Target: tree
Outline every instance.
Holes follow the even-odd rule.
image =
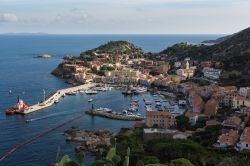
[[[154,156],[145,156],[143,159],[143,163],[146,164],[155,164],[160,162],[158,158]]]
[[[81,152],[76,154],[76,159],[77,157],[78,162],[76,162],[70,159],[68,155],[63,156],[61,160],[54,165],[57,166],[84,166],[83,162],[84,158],[84,153]]]
[[[180,159],[173,160],[168,164],[166,165],[169,166],[194,166],[190,161],[184,158],[178,158]]]
[[[183,130],[189,129],[191,125],[190,125],[188,117],[184,116],[186,115],[182,115],[177,117],[176,116],[177,127],[178,129]]]

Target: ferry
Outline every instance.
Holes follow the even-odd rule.
[[[24,111],[28,110],[29,107],[28,104],[24,103],[23,100],[21,100],[18,96],[18,98],[17,102],[15,106],[7,109],[5,112],[7,115],[12,115],[24,112]]]

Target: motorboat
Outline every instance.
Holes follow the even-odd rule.
[[[55,104],[59,103],[59,100],[55,100],[54,103]]]
[[[152,103],[152,101],[150,100],[145,100],[145,104],[147,105],[151,105]]]
[[[76,95],[77,93],[78,92],[69,91],[71,92],[67,92],[66,95]]]
[[[88,95],[98,94],[98,91],[92,90],[88,90],[84,92]]]
[[[147,88],[145,87],[139,87],[135,89],[135,93],[138,94],[142,93],[147,92]]]
[[[92,98],[88,100],[88,102],[92,102],[94,99],[93,100]]]

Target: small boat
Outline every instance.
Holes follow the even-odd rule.
[[[72,92],[67,92],[66,95],[76,95],[78,93],[76,92],[70,91]]]
[[[152,101],[150,100],[145,100],[145,104],[147,105],[151,105],[152,103]]]
[[[142,93],[147,92],[147,88],[145,87],[138,87],[140,88],[136,88],[135,93],[138,94]]]
[[[84,92],[88,95],[98,94],[98,91],[92,90],[88,90]]]
[[[131,102],[136,103],[140,102],[138,101],[140,100],[132,99]]]
[[[80,90],[79,93],[84,94],[86,92],[84,90]]]
[[[112,112],[112,109],[108,108],[103,108],[103,111],[110,113]]]
[[[127,115],[128,114],[127,110],[123,110],[122,113],[123,115]]]
[[[88,102],[92,102],[94,99],[93,100],[92,98],[88,100]]]
[[[128,111],[133,112],[134,112],[138,111],[138,107],[135,107],[133,106],[129,108]]]
[[[155,99],[155,102],[160,102],[162,100],[158,99]]]
[[[55,100],[54,103],[55,104],[59,103],[59,100]]]
[[[162,104],[160,102],[156,102],[156,106],[161,106]]]

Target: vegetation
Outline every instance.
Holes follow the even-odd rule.
[[[83,52],[80,55],[80,59],[87,60],[92,60],[97,57],[101,54],[109,54],[111,62],[115,60],[115,56],[120,55],[128,55],[130,59],[131,58],[137,58],[143,57],[144,54],[141,48],[139,48],[130,43],[126,41],[111,41],[107,43],[102,45],[97,48]]]
[[[78,160],[78,162],[76,162],[70,159],[68,155],[63,156],[61,160],[57,162],[54,166],[84,166],[83,162],[84,158],[84,154],[82,153],[78,153],[77,152],[76,157]]]
[[[238,33],[234,34],[229,37],[224,38],[217,43],[213,45],[208,46],[204,45],[193,45],[186,43],[179,43],[172,46],[159,53],[163,55],[167,55],[168,60],[183,60],[187,57],[189,57],[193,60],[204,61],[202,60],[217,61],[222,64],[222,69],[226,72],[224,72],[220,82],[225,85],[231,85],[246,86],[250,85],[250,39],[249,41],[250,35],[250,27]]]
[[[205,128],[205,131],[202,131],[197,133],[197,132],[193,135],[192,139],[196,142],[198,142],[202,145],[206,147],[208,146],[212,146],[212,144],[213,144],[217,141],[218,137],[221,133],[220,132],[222,128],[222,126],[221,125],[218,125],[214,126],[209,126]]]

